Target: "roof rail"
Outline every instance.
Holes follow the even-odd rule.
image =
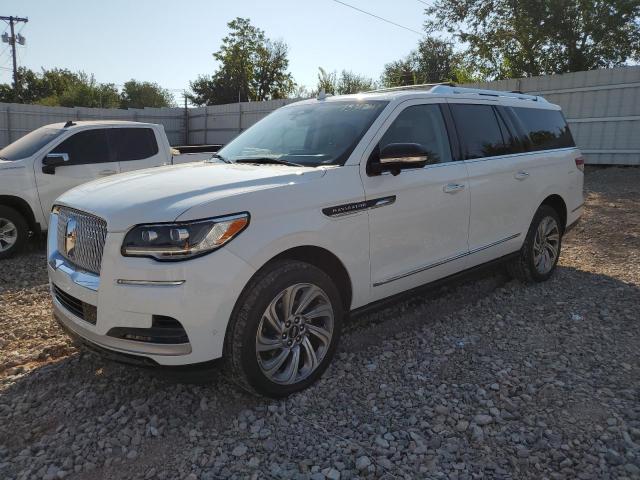
[[[518,92],[510,92],[494,90],[480,89],[443,85],[437,85],[430,89],[430,93],[455,94],[470,94],[496,97],[517,98],[515,99],[534,101],[547,102],[543,97],[539,96],[525,94]]]
[[[378,93],[398,91],[409,90],[430,90],[434,87],[441,86],[455,86],[455,83],[447,82],[442,83],[430,83],[410,85],[391,87],[369,90],[363,93]]]

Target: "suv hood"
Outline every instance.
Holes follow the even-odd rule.
[[[142,170],[113,176],[84,184],[66,192],[55,203],[91,213],[106,220],[109,232],[123,231],[136,224],[173,221],[193,207],[220,199],[243,195],[250,192],[306,182],[322,177],[325,173],[324,168],[296,167],[272,165],[229,164],[200,162]],[[233,211],[217,211],[214,206],[210,216],[224,215],[251,209],[249,203],[239,196],[233,203]]]

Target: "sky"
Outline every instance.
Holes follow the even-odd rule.
[[[173,0],[4,0],[0,5],[0,15],[28,17],[29,22],[16,27],[26,39],[26,45],[18,48],[19,64],[34,69],[58,67],[93,73],[99,82],[121,84],[130,79],[155,82],[168,89],[183,90],[200,74],[212,74],[217,66],[211,54],[218,49],[227,31],[227,22],[238,16],[250,18],[253,24],[263,29],[269,38],[284,40],[289,46],[290,70],[298,84],[310,88],[315,87],[319,66],[331,71],[351,70],[378,80],[385,64],[403,57],[418,45],[420,35],[375,19],[331,0],[226,0]],[[422,31],[425,2],[420,0],[342,0],[347,3],[417,31]],[[7,44],[0,44],[0,83],[11,82],[11,56]]]

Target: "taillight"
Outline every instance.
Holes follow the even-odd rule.
[[[584,172],[584,169],[585,161],[584,157],[578,157],[576,158],[575,159],[575,164],[576,166],[579,170]]]

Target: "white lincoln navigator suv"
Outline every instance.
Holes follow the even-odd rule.
[[[563,234],[580,218],[583,202],[583,162],[559,107],[535,96],[436,85],[410,89],[389,89],[358,95],[311,99],[280,108],[237,137],[209,161],[138,171],[98,180],[72,189],[57,199],[51,214],[48,241],[48,268],[56,320],[73,336],[105,354],[132,362],[170,366],[202,363],[223,357],[233,378],[244,388],[270,396],[283,396],[308,386],[324,372],[335,351],[343,321],[350,311],[493,260],[507,260],[512,273],[524,281],[544,281],[552,274],[559,257]]]

